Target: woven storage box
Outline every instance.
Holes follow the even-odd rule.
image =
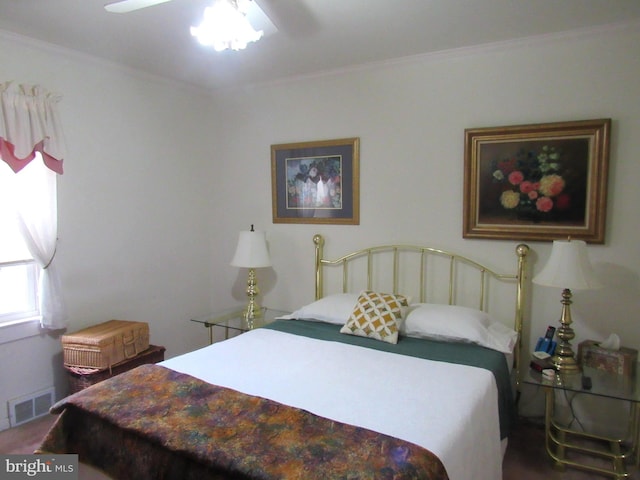
[[[69,334],[62,336],[63,354],[63,362],[66,367],[77,367],[101,370],[107,369],[123,360],[132,358],[149,348],[149,328],[147,322],[139,322],[119,320],[112,320]]]
[[[69,385],[69,394],[75,393],[83,389],[107,379],[130,370],[144,364],[156,363],[164,360],[165,347],[151,345],[147,350],[132,358],[114,365],[110,368],[102,371],[75,367],[66,367]]]

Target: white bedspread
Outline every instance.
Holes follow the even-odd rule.
[[[502,456],[499,427],[496,384],[493,375],[484,369],[425,360],[338,343],[313,339],[266,329],[257,329],[239,336],[166,361],[162,365],[209,382],[306,410],[334,420],[370,429],[421,445],[436,454],[444,464],[451,480],[500,480],[502,476]]]

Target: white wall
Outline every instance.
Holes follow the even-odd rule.
[[[640,309],[640,253],[638,248],[640,156],[640,91],[637,83],[640,76],[640,26],[636,26],[533,40],[428,56],[330,76],[305,79],[224,96],[215,108],[223,113],[233,134],[223,154],[226,158],[224,197],[235,198],[234,214],[224,221],[228,228],[215,231],[213,238],[231,254],[235,239],[229,234],[253,222],[268,232],[273,255],[274,272],[261,272],[267,284],[265,304],[292,309],[302,300],[313,299],[312,235],[319,231],[327,236],[326,253],[338,255],[360,246],[391,241],[425,243],[471,254],[500,269],[510,269],[514,261],[512,253],[518,241],[462,240],[463,137],[465,128],[550,122],[609,117],[613,118],[606,244],[589,246],[589,254],[606,287],[594,292],[574,292],[573,318],[577,335],[575,345],[586,338],[602,340],[611,332],[619,333],[627,347],[640,348],[637,313]],[[361,225],[353,226],[275,225],[271,223],[269,144],[348,137],[361,137]],[[561,310],[559,290],[535,286],[532,291],[532,307],[527,320],[525,344],[532,346],[548,325],[557,325]],[[533,275],[539,270],[550,254],[549,242],[529,242],[533,250],[530,260]],[[230,281],[223,275],[214,291],[223,299]],[[530,405],[539,414],[539,399],[523,398],[523,412]],[[241,298],[242,285],[235,284],[234,294]],[[234,271],[225,264],[219,265],[233,277]]]
[[[258,272],[265,305],[290,309],[313,298],[312,235],[319,232],[327,237],[326,253],[336,255],[367,244],[391,241],[431,244],[473,255],[499,269],[510,269],[515,262],[512,253],[518,241],[464,240],[461,235],[464,128],[610,117],[613,121],[606,245],[590,247],[590,256],[607,287],[596,292],[575,292],[573,313],[578,339],[601,339],[613,330],[621,334],[626,346],[640,348],[640,336],[634,319],[640,303],[639,286],[640,259],[637,243],[640,167],[636,160],[640,155],[640,103],[638,97],[640,26],[636,26],[434,55],[284,83],[216,94],[210,98],[78,57],[0,37],[0,66],[15,81],[38,83],[64,95],[62,107],[70,153],[60,184],[60,263],[73,329],[113,317],[150,321],[154,343],[167,345],[171,355],[202,345],[206,339],[200,329],[188,322],[188,316],[243,300],[246,272],[229,266],[239,231],[252,224],[268,232],[274,269]],[[269,146],[275,143],[348,137],[361,138],[361,224],[357,226],[272,225]],[[37,389],[59,370],[59,343],[46,337],[0,346],[0,362],[21,356],[21,367],[1,372],[3,398],[6,384],[13,397]],[[532,345],[548,324],[555,324],[560,314],[560,292],[534,286],[526,343]],[[550,253],[550,243],[532,242],[532,273],[537,272]]]
[[[313,232],[327,233],[327,251],[337,253],[367,241],[395,240],[425,242],[476,254],[499,267],[511,266],[511,251],[519,241],[462,240],[461,232],[464,128],[610,117],[613,121],[606,245],[590,245],[589,254],[608,287],[593,293],[575,292],[574,314],[579,335],[587,327],[592,335],[602,335],[614,330],[622,333],[630,346],[640,346],[640,335],[632,319],[638,305],[638,273],[640,266],[637,237],[639,191],[636,186],[640,171],[637,162],[640,144],[635,133],[640,125],[637,79],[640,69],[636,48],[640,27],[632,28],[465,51],[436,55],[340,75],[315,78],[228,95],[217,103],[236,139],[225,145],[225,197],[235,198],[236,207],[227,223],[238,230],[252,221],[269,232],[278,279],[273,291],[266,294],[272,304],[292,308],[301,296],[310,298],[312,283],[310,251]],[[273,143],[344,137],[361,137],[361,226],[272,225],[268,147]],[[560,315],[559,293],[535,286],[532,319],[535,338]],[[536,272],[550,253],[550,243],[531,241],[533,268]],[[226,241],[230,252],[235,239],[219,229],[220,244]]]
[[[209,184],[202,173],[211,160],[211,133],[218,130],[217,120],[207,107],[209,100],[199,92],[147,77],[81,56],[8,35],[0,37],[1,81],[38,84],[63,96],[60,106],[68,147],[65,170],[58,183],[59,244],[56,258],[61,274],[70,319],[69,332],[113,318],[149,321],[152,343],[167,346],[167,356],[172,356],[206,344],[206,330],[189,324],[189,316],[206,313],[210,309],[211,279],[209,264],[212,249],[209,229],[211,220]],[[7,426],[6,401],[55,384],[59,397],[66,389],[59,335],[43,335],[0,345],[0,429]]]

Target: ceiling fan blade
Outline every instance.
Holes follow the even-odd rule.
[[[292,37],[298,38],[310,35],[319,29],[318,21],[308,7],[298,0],[254,0],[271,20],[279,30],[285,32]]]
[[[245,15],[252,27],[256,30],[262,30],[265,37],[269,36],[277,31],[277,28],[266,13],[260,7],[256,1],[250,1]]]
[[[167,2],[172,0],[120,0],[105,4],[104,8],[109,12],[114,13],[126,13],[140,9],[156,5]]]

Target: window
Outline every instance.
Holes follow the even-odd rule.
[[[12,82],[0,83],[0,156],[0,205],[17,210],[20,232],[34,258],[24,258],[24,245],[16,245],[15,241],[3,241],[5,227],[13,229],[12,215],[0,221],[0,228],[4,228],[0,236],[0,260],[5,283],[12,286],[10,295],[3,291],[4,305],[0,304],[0,340],[10,337],[9,341],[29,335],[26,330],[37,333],[36,325],[46,330],[66,328],[67,317],[59,274],[56,269],[55,257],[57,240],[57,175],[62,174],[65,148],[57,105],[61,97],[37,85],[16,84]],[[39,322],[11,322],[12,327],[8,329],[7,318],[27,318],[37,303],[40,312],[36,312]],[[38,277],[37,294],[33,294],[36,273]],[[12,170],[18,174],[8,174],[7,165]]]
[[[13,208],[13,201],[9,197],[11,189],[10,184],[15,174],[4,161],[0,161],[0,230],[2,234],[0,242],[0,292],[0,325],[37,317],[39,313],[37,287],[39,268],[30,253],[18,229]]]

